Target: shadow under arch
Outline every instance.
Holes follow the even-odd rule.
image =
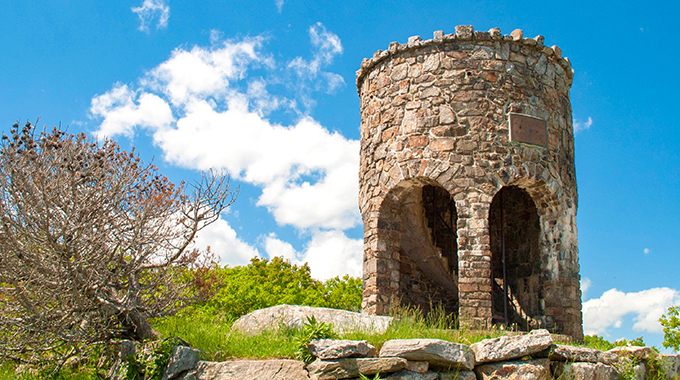
[[[538,208],[529,192],[521,187],[512,184],[501,188],[494,196],[489,211],[489,226],[491,257],[492,303],[493,323],[498,324],[514,325],[519,329],[528,331],[534,328],[545,327],[544,278],[542,274],[546,266],[546,262],[541,244],[541,226]]]
[[[457,242],[457,212],[454,201],[449,192],[434,180],[423,178],[417,178],[402,181],[389,191],[379,208],[378,227],[379,245],[385,248],[387,256],[397,260],[398,266],[391,274],[391,282],[397,281],[395,295],[403,305],[416,306],[427,313],[432,305],[440,304],[448,314],[458,315],[458,265]]]

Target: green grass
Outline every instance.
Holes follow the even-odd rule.
[[[178,336],[194,347],[203,351],[205,360],[218,361],[233,358],[294,358],[296,347],[294,340],[296,330],[281,328],[276,331],[268,331],[255,335],[246,335],[236,331],[230,331],[233,321],[221,319],[219,315],[194,313],[183,313],[182,315],[156,320],[153,327],[165,337]],[[394,313],[395,319],[389,328],[383,333],[356,331],[341,334],[340,339],[366,340],[379,350],[385,341],[395,339],[427,338],[444,340],[468,345],[486,339],[506,335],[504,331],[497,329],[483,331],[460,329],[455,328],[457,321],[438,309],[426,315],[413,308],[401,308]]]
[[[295,337],[299,335],[299,330],[284,328],[266,331],[255,335],[249,335],[231,330],[233,320],[215,313],[192,310],[186,310],[178,315],[155,320],[152,325],[164,337],[178,337],[189,343],[193,347],[203,351],[203,360],[220,361],[235,358],[261,359],[270,358],[294,358],[297,347]],[[366,340],[379,350],[385,341],[393,339],[425,338],[440,339],[469,345],[484,339],[506,335],[504,331],[496,329],[486,331],[457,329],[457,321],[438,309],[426,315],[413,308],[401,308],[394,313],[395,319],[389,328],[383,333],[357,331],[341,334],[340,339]],[[93,373],[95,365],[90,365],[78,370],[64,368],[57,379],[89,380],[98,378]],[[26,373],[18,376],[13,373],[16,366],[11,363],[4,363],[0,369],[0,380],[9,379],[31,380],[44,378],[37,374],[30,375]]]

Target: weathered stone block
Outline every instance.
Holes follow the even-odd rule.
[[[615,363],[618,359],[618,357],[615,353],[609,352],[605,352],[589,348],[563,345],[552,345],[549,358],[554,361],[585,362],[597,363],[598,362],[610,365]]]
[[[537,360],[519,361],[511,361],[494,363],[478,365],[474,370],[478,380],[499,380],[503,379],[512,380],[549,380],[552,378],[550,368],[550,361],[547,359],[535,359]]]
[[[350,358],[334,360],[317,360],[306,366],[309,376],[313,380],[328,380],[343,379],[357,377],[361,374],[366,375],[374,375],[379,372],[383,375],[403,369],[406,365],[406,359],[393,357],[387,358],[358,358],[356,359]]]
[[[338,359],[352,357],[362,357],[373,356],[376,351],[375,347],[364,340],[342,340],[325,339],[321,340],[312,340],[308,347],[309,354],[321,359]]]
[[[475,343],[470,346],[475,355],[475,359],[477,363],[482,363],[509,360],[537,353],[546,349],[552,345],[552,339],[548,330],[535,330],[527,334],[516,336],[505,336],[492,339],[488,339]]]
[[[584,380],[618,380],[622,377],[613,367],[602,363],[576,362],[571,363],[567,362],[553,362],[553,374],[554,378],[559,379]]]
[[[199,360],[200,350],[183,346],[175,346],[171,352],[168,363],[162,378],[164,380],[172,380],[178,377],[181,373],[195,368]]]
[[[469,370],[473,368],[475,364],[474,355],[468,346],[436,339],[399,339],[385,342],[380,351],[380,357],[401,357],[409,360],[426,361],[433,365],[445,367],[450,367],[461,368]]]
[[[308,374],[304,367],[304,363],[300,361],[283,359],[273,359],[271,360],[239,360],[223,362],[213,362],[199,361],[195,370],[188,373],[177,379],[182,380],[259,380],[263,379],[274,380],[302,380],[309,379]]]

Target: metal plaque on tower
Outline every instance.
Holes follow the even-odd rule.
[[[510,136],[510,141],[514,141],[529,144],[547,147],[547,122],[542,119],[527,115],[512,113],[509,114]]]

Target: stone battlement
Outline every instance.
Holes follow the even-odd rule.
[[[468,25],[460,25],[455,27],[456,33],[445,34],[440,30],[434,32],[433,39],[424,40],[419,36],[409,37],[407,44],[401,44],[395,41],[390,43],[388,50],[377,50],[371,58],[365,58],[362,62],[361,67],[356,73],[356,84],[359,91],[366,75],[376,66],[389,57],[404,52],[428,47],[433,48],[453,42],[464,42],[482,46],[489,46],[504,43],[511,44],[533,50],[551,60],[563,69],[563,74],[568,80],[568,86],[572,85],[573,71],[568,57],[563,57],[561,49],[557,45],[549,46],[544,45],[544,36],[540,35],[533,38],[524,38],[522,30],[516,29],[509,35],[502,35],[500,28],[493,28],[486,32],[482,31],[475,31],[473,27]]]

